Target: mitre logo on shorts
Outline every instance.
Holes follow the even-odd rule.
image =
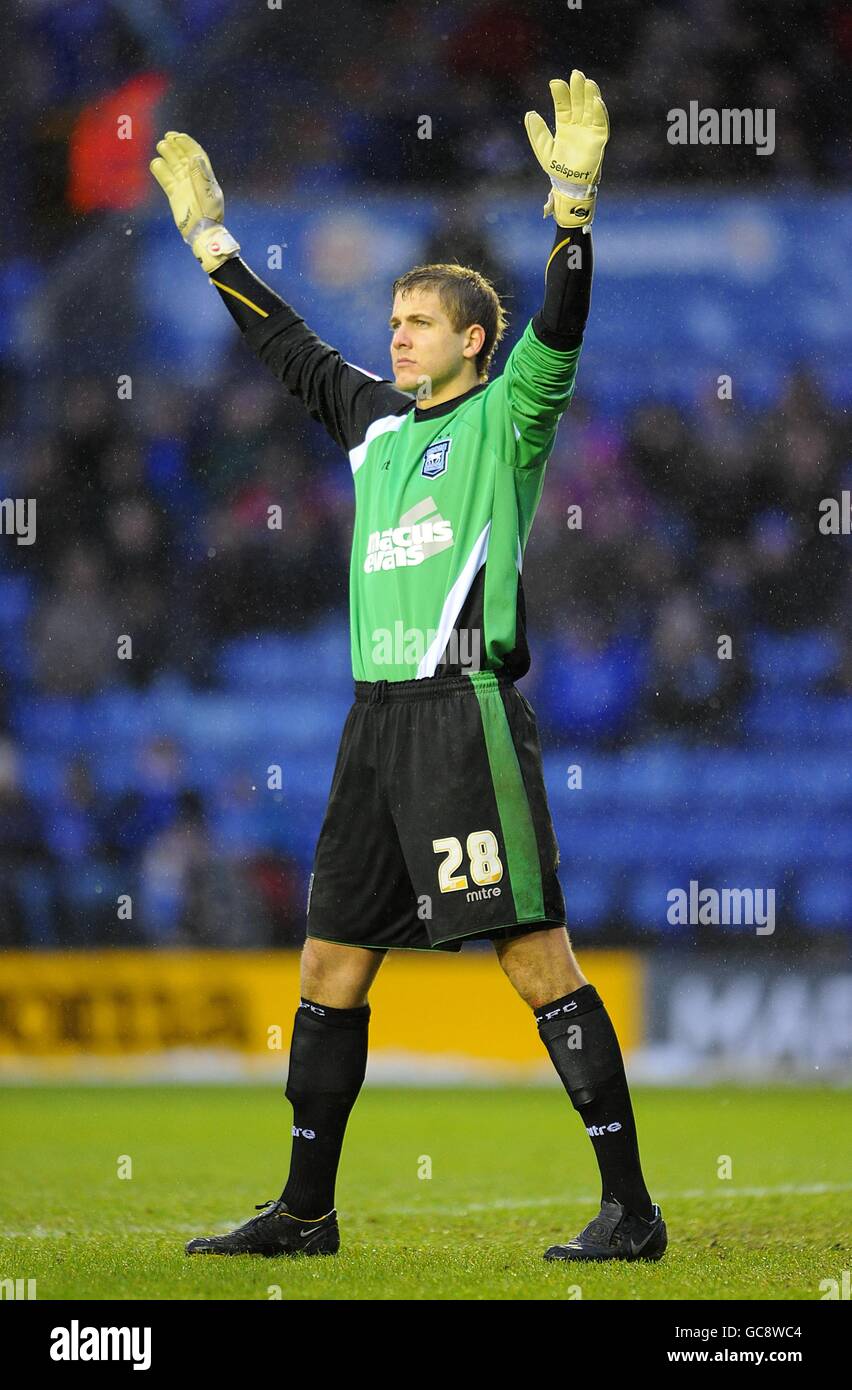
[[[430,497],[418,503],[401,516],[397,526],[370,534],[363,568],[366,573],[417,565],[436,554],[453,546],[454,540],[451,523],[440,516],[434,500]]]

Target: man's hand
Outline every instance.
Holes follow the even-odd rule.
[[[186,134],[169,131],[157,145],[158,156],[150,164],[151,172],[168,197],[174,219],[179,231],[207,273],[211,274],[226,260],[238,254],[240,246],[223,225],[224,198],[206,152],[196,141]]]
[[[604,150],[609,136],[608,114],[597,85],[578,70],[572,70],[570,85],[559,78],[549,83],[555,109],[556,133],[554,137],[540,115],[532,110],[525,115],[525,128],[539,163],[551,179],[552,189],[544,210],[545,217],[552,213],[559,225],[566,227],[588,226],[593,219]]]

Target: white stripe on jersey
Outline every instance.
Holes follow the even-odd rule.
[[[374,420],[369,426],[363,442],[348,452],[353,475],[364,462],[366,458],[368,448],[373,439],[385,433],[396,432],[404,423],[407,418],[407,413],[400,415],[391,415]]]
[[[476,576],[486,560],[491,523],[490,519],[476,542],[460,574],[446,598],[437,631],[437,636],[424,655],[418,667],[416,680],[434,676],[438,662],[446,647],[451,633]]]

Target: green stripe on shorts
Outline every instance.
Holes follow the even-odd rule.
[[[469,675],[478,699],[493,785],[501,824],[509,877],[519,923],[544,919],[543,888],[537,840],[520,766],[497,680],[493,672],[476,672]]]

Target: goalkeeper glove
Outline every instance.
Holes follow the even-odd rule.
[[[550,178],[552,186],[544,211],[545,218],[552,213],[557,223],[565,228],[592,225],[604,150],[609,136],[608,115],[597,84],[578,70],[572,70],[570,85],[559,78],[549,83],[555,110],[556,133],[554,137],[540,115],[532,110],[525,115],[525,127],[538,161]]]
[[[211,274],[226,260],[238,254],[240,246],[223,225],[224,198],[206,152],[196,141],[186,134],[169,131],[157,145],[159,157],[150,163],[151,172],[168,197],[174,219],[179,231],[207,273]]]

